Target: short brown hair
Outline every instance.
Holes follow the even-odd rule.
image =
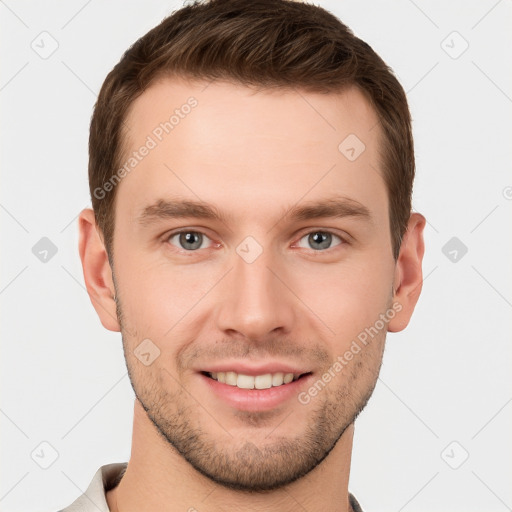
[[[222,79],[235,83],[263,88],[299,89],[314,92],[337,92],[354,85],[363,93],[377,113],[382,136],[380,143],[381,171],[387,187],[393,256],[397,259],[411,211],[411,200],[415,166],[411,120],[405,92],[391,70],[369,45],[360,39],[336,17],[321,7],[289,0],[210,0],[189,5],[177,10],[133,44],[105,79],[96,103],[91,121],[89,145],[89,183],[93,209],[112,265],[116,187],[103,188],[121,165],[124,137],[123,125],[129,108],[135,99],[158,78],[169,76],[209,80]]]

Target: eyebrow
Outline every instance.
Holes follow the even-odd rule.
[[[160,199],[154,203],[143,208],[135,221],[144,227],[157,221],[180,218],[194,218],[220,221],[227,224],[230,217],[217,209],[214,205],[202,201],[184,200],[179,199],[173,200]],[[292,221],[302,221],[320,218],[335,218],[356,217],[371,223],[373,219],[368,208],[357,201],[344,197],[339,197],[307,202],[285,209],[278,222],[282,220]]]
[[[195,218],[217,220],[224,222],[228,219],[215,207],[205,202],[188,200],[169,200],[159,199],[157,202],[142,209],[141,213],[137,218],[137,222],[144,226],[160,220],[179,218]]]

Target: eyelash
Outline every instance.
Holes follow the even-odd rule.
[[[299,242],[306,236],[316,233],[329,234],[339,239],[340,243],[328,248],[324,250],[320,250],[308,249],[314,254],[328,253],[337,247],[345,245],[349,245],[348,239],[332,231],[324,229],[314,229],[302,234],[298,240]],[[181,249],[170,244],[170,239],[182,233],[193,233],[202,235],[211,241],[210,237],[200,230],[190,229],[180,229],[182,230],[175,231],[165,235],[163,241],[172,246],[174,250],[180,254],[194,255],[200,251],[200,249],[190,250]],[[221,245],[217,243],[213,243],[213,247]]]

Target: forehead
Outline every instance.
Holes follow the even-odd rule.
[[[355,88],[329,94],[311,93],[297,89],[259,90],[223,81],[208,82],[166,78],[158,80],[133,102],[126,118],[125,151],[122,160],[125,170],[117,191],[117,199],[122,215],[134,220],[145,207],[161,199],[178,196],[215,204],[223,211],[233,207],[233,216],[281,212],[284,204],[297,204],[301,199],[312,200],[335,194],[344,196],[371,207],[387,209],[386,191],[380,172],[379,144],[380,130],[376,114],[362,93]]]
[[[155,138],[159,138],[160,127],[168,134],[163,125],[169,122],[175,139],[188,127],[188,132],[194,130],[196,139],[207,137],[211,143],[219,142],[227,131],[234,135],[233,130],[237,128],[237,139],[231,142],[242,142],[241,137],[259,138],[264,137],[276,139],[288,135],[288,145],[294,136],[298,143],[307,138],[311,145],[324,140],[328,145],[347,135],[346,130],[352,130],[365,142],[371,143],[379,132],[377,115],[361,91],[355,87],[349,87],[337,93],[312,93],[296,88],[256,88],[225,81],[194,81],[181,78],[160,78],[131,103],[124,124],[128,129],[127,142],[132,146],[140,136],[151,134],[156,130]],[[207,123],[209,130],[201,129]]]

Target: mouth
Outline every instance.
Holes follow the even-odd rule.
[[[248,375],[232,371],[222,372],[207,372],[203,371],[202,374],[211,379],[224,384],[241,389],[255,389],[260,390],[285,386],[293,382],[309,376],[312,372],[300,373],[286,373],[282,372],[268,373],[257,375]]]
[[[307,368],[293,367],[285,362],[271,361],[250,364],[241,361],[213,364],[210,368],[198,370],[198,374],[208,390],[223,404],[240,411],[261,412],[269,411],[297,406],[296,399],[301,390],[310,385],[315,374]]]

